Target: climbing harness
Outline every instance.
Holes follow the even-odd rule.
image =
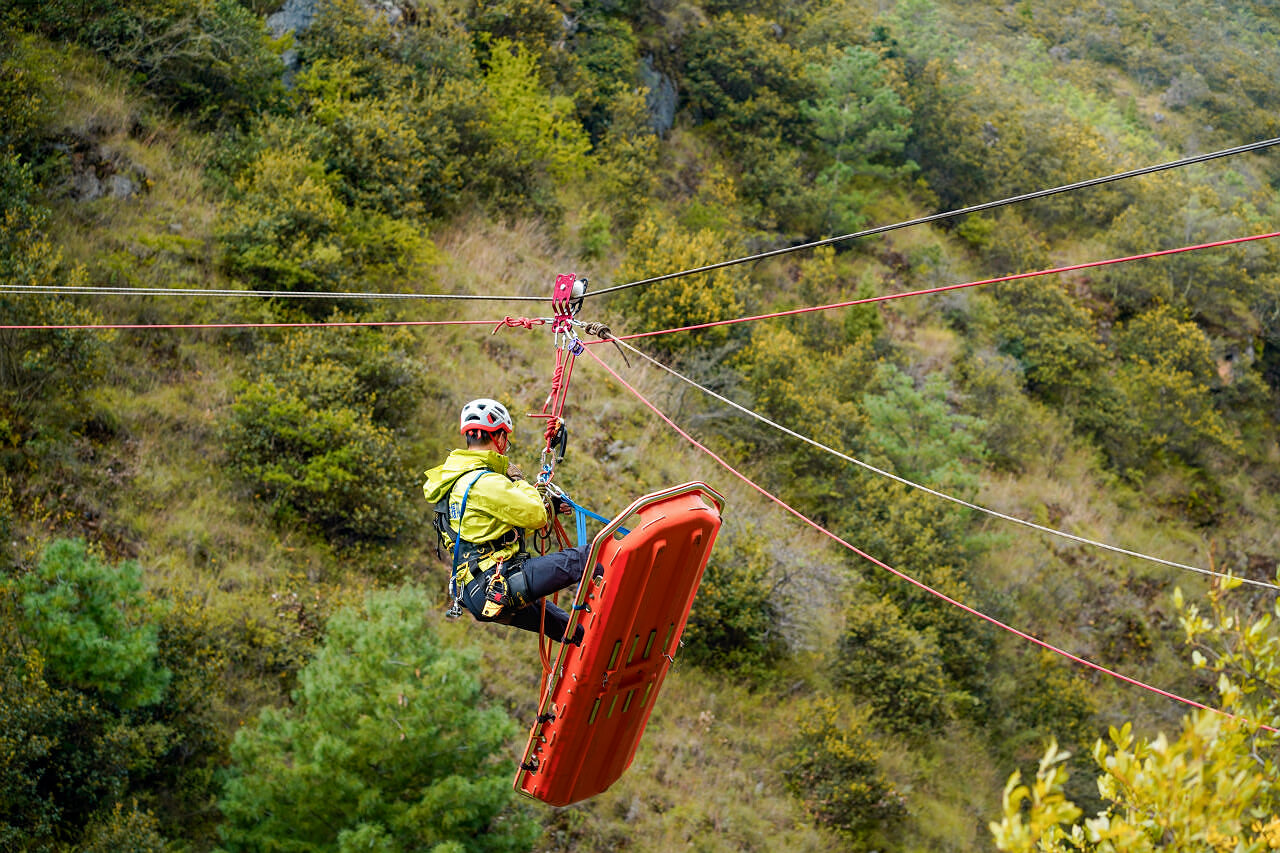
[[[520,544],[517,555],[524,553],[522,534],[515,528],[509,534],[487,542],[473,543],[462,538],[460,530],[470,492],[475,483],[486,474],[498,473],[483,467],[467,484],[458,507],[456,517],[457,529],[453,525],[455,519],[453,511],[452,496],[457,484],[456,479],[443,498],[436,503],[434,524],[439,543],[452,547],[452,566],[449,582],[449,595],[452,602],[445,615],[450,619],[457,619],[463,612],[461,601],[465,586],[482,574],[479,567],[481,562],[501,549],[516,543]],[[495,576],[502,574],[503,561],[499,561],[496,567]],[[527,599],[527,583],[520,583],[521,587]]]

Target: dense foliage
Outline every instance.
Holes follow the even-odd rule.
[[[0,6],[0,846],[20,850],[614,850],[703,846],[954,850],[1001,849],[1266,849],[1276,841],[1273,597],[994,522],[966,503],[1257,580],[1275,580],[1280,396],[1280,247],[1271,239],[880,303],[870,299],[1273,231],[1280,166],[1273,149],[673,278],[670,274],[1278,135],[1278,24],[1267,2],[1018,3],[659,0],[321,0],[291,20],[270,0],[63,0]],[[418,296],[542,293],[562,267],[604,284],[646,282],[583,309],[618,333],[681,330],[637,343],[700,384],[808,440],[787,436],[628,357],[628,378],[736,469],[895,574],[816,535],[670,440],[604,376],[576,377],[570,410],[575,486],[616,512],[633,494],[699,477],[726,491],[729,517],[696,599],[680,655],[635,765],[610,794],[563,811],[517,809],[507,783],[537,664],[505,633],[437,621],[443,575],[415,478],[453,443],[457,404],[483,395],[535,412],[547,392],[548,350],[523,344],[535,323],[398,329],[385,324],[497,317]],[[1120,671],[1238,715],[1189,714],[1082,670],[940,600],[940,594]],[[70,289],[106,285],[131,293],[87,298]],[[325,322],[323,329],[238,328]]]
[[[231,748],[232,764],[220,806],[226,819],[221,832],[227,850],[359,850],[505,851],[526,849],[537,828],[525,816],[506,814],[513,762],[497,758],[513,724],[500,708],[482,708],[475,655],[443,648],[425,620],[427,597],[415,589],[372,594],[362,609],[343,609],[330,618],[325,642],[302,672],[291,709],[265,709],[255,724],[239,732]]]

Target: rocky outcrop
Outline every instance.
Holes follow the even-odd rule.
[[[128,199],[146,191],[149,185],[148,175],[144,169],[117,152],[112,151],[92,140],[77,136],[64,138],[51,146],[65,156],[70,168],[61,190],[66,197],[79,201],[91,201],[101,198]]]
[[[649,55],[644,58],[641,74],[642,80],[648,91],[646,99],[650,120],[650,125],[657,134],[664,135],[673,127],[678,103],[678,93],[672,78],[655,68],[653,56]]]

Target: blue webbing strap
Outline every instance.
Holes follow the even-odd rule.
[[[458,519],[458,528],[454,532],[455,543],[453,553],[449,587],[451,597],[456,601],[459,597],[456,581],[456,569],[462,540],[461,531],[462,520],[465,513],[466,505],[470,490],[478,480],[487,473],[495,473],[486,469],[481,471],[468,484],[462,498]]]
[[[585,528],[586,516],[608,525],[613,520],[597,514],[574,502],[567,494],[561,493],[559,499],[574,509],[577,522],[577,532],[579,545],[585,540],[586,533]],[[619,528],[620,534],[625,535],[630,532],[625,528]]]

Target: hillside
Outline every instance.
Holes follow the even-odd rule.
[[[1280,242],[1280,145],[955,216],[934,215],[1280,137],[1280,22],[1266,3],[810,2],[322,1],[282,31],[276,4],[245,0],[93,0],[0,7],[0,837],[13,850],[831,850],[1064,850],[1073,825],[1099,849],[1264,850],[1280,835],[1275,759],[1277,632],[1273,624],[1280,532]],[[727,497],[726,522],[635,764],[606,795],[561,810],[517,799],[509,787],[543,678],[533,637],[446,616],[447,573],[421,492],[422,474],[455,446],[459,406],[492,395],[518,414],[514,459],[531,471],[542,448],[538,412],[552,387],[556,345],[543,318],[556,274],[573,271],[592,280],[580,320],[602,322],[637,351],[599,343],[577,361],[567,399],[568,452],[555,481],[604,516],[654,488],[703,479]],[[723,466],[666,426],[651,405],[725,461]],[[1031,801],[1004,783],[1019,771]]]

